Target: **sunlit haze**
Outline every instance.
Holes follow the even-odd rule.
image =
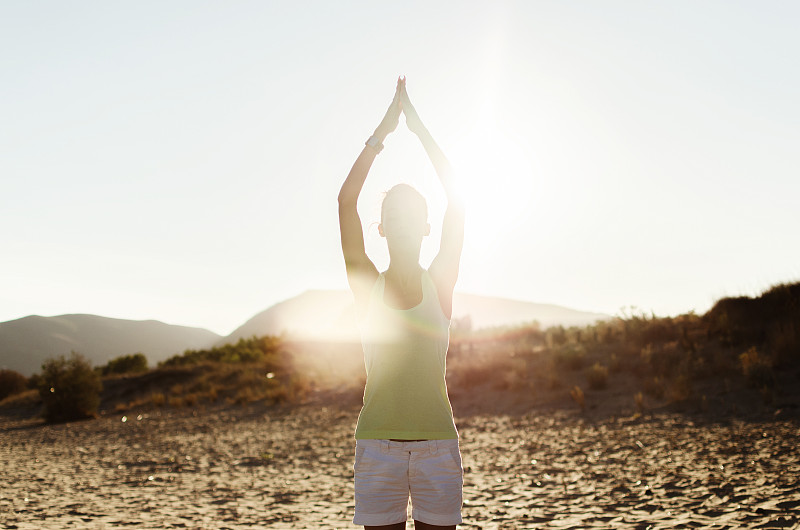
[[[708,309],[718,297],[757,293],[773,284],[800,279],[800,160],[796,152],[800,141],[800,4],[788,2],[267,2],[7,2],[0,5],[0,234],[0,322],[25,316],[80,313],[202,327],[225,335],[266,307],[309,289],[346,289],[335,200],[346,174],[391,101],[397,76],[403,75],[420,116],[455,166],[468,207],[465,247],[457,290],[614,314],[632,306],[661,316]],[[389,256],[377,230],[381,193],[403,180],[428,196],[433,231],[422,249],[425,266],[437,250],[444,196],[422,147],[402,122],[374,163],[359,205],[369,254],[382,270]]]

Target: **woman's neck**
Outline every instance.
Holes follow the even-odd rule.
[[[389,266],[386,272],[388,274],[396,277],[405,279],[406,278],[418,276],[422,268],[419,263],[418,259],[399,259],[390,257],[390,261]]]

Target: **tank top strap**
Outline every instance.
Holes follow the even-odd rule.
[[[438,304],[438,295],[435,284],[430,276],[429,271],[426,269],[422,271],[421,280],[423,295],[423,300],[435,300]]]

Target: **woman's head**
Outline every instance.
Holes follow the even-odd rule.
[[[382,203],[381,212],[381,222],[379,226],[380,235],[386,237],[388,241],[396,240],[400,242],[404,240],[417,241],[421,243],[422,238],[430,233],[430,226],[427,221],[428,212],[426,200],[418,191],[408,184],[397,184],[386,193]]]

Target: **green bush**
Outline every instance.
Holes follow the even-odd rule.
[[[49,422],[65,421],[93,417],[98,409],[102,387],[100,377],[92,368],[88,359],[73,351],[69,359],[62,356],[46,360],[42,366],[42,372],[38,380],[38,390],[44,404],[44,411],[45,419]]]
[[[274,336],[266,336],[259,338],[241,339],[235,344],[227,344],[206,350],[186,350],[183,354],[174,356],[160,363],[161,366],[182,366],[196,364],[203,362],[242,363],[255,362],[265,360],[279,362],[281,344],[281,339]]]
[[[7,369],[2,369],[0,372],[0,401],[9,396],[23,392],[27,387],[27,379],[22,373]]]
[[[147,371],[148,367],[148,362],[146,356],[141,353],[135,353],[137,354],[124,355],[111,360],[106,365],[102,367],[102,375],[133,373],[138,373]]]

